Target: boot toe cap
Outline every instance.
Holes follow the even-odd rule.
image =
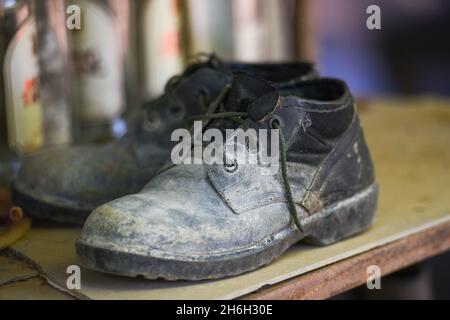
[[[15,189],[42,202],[59,207],[78,208],[84,208],[89,211],[100,205],[125,194],[135,192],[141,187],[144,182],[134,178],[133,172],[137,171],[133,167],[128,155],[116,148],[88,146],[79,146],[81,147],[59,148],[45,151],[24,159],[18,175],[14,183]]]

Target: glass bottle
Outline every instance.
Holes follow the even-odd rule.
[[[188,12],[189,20],[188,25],[191,30],[190,35],[190,53],[193,54],[200,52],[214,52],[221,58],[225,60],[234,60],[234,54],[233,10],[232,1],[212,0],[188,0]]]
[[[296,41],[295,34],[295,18],[296,0],[232,0],[234,42],[235,60],[256,62],[269,61],[285,61],[295,59],[295,45]]]
[[[43,106],[45,142],[45,146],[57,146],[70,144],[72,140],[71,113],[72,112],[70,91],[71,89],[71,70],[68,59],[68,44],[66,24],[65,5],[64,0],[31,0],[32,13],[36,16],[38,58],[40,75],[39,74],[40,94],[41,102]]]
[[[64,0],[0,0],[0,59],[1,63],[0,82],[0,187],[8,187],[19,166],[19,159],[44,147],[70,144],[72,135],[70,123],[71,118],[70,101],[68,94],[69,70],[67,64],[67,40],[65,28],[65,15]]]
[[[71,57],[74,65],[77,88],[76,125],[77,142],[83,143],[88,142],[104,142],[121,137],[127,131],[127,125],[123,118],[126,103],[125,94],[125,54],[126,50],[124,41],[127,31],[123,29],[129,24],[127,20],[129,9],[129,1],[117,0],[68,0],[65,5],[77,5],[81,10],[81,28],[68,31],[71,49]]]
[[[19,156],[36,151],[44,145],[44,131],[42,105],[40,101],[38,80],[39,72],[37,50],[36,24],[27,1],[23,0],[0,0],[0,55],[1,67],[0,78],[0,188],[7,188],[19,166]]]
[[[173,76],[182,72],[184,65],[186,51],[184,47],[186,44],[182,31],[183,15],[185,8],[185,2],[176,0],[145,0],[140,2],[138,7],[139,35],[139,40],[140,46],[139,50],[142,75],[142,82],[143,86],[141,89],[143,100],[147,101],[159,95],[163,92],[166,82]]]

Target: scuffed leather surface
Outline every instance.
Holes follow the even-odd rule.
[[[238,165],[236,171],[228,172],[223,165],[181,165],[173,167],[156,177],[139,193],[116,200],[97,209],[87,221],[80,240],[85,245],[141,255],[171,259],[196,260],[213,259],[223,253],[237,252],[256,247],[280,233],[291,234],[298,231],[292,222],[279,172],[273,176],[261,174],[259,165]],[[300,220],[305,221],[313,214],[329,205],[338,203],[354,192],[363,191],[373,183],[372,169],[356,115],[344,132],[333,130],[336,136],[329,140],[319,136],[320,143],[330,148],[313,162],[287,162],[288,177]],[[297,142],[314,123],[304,123],[311,113],[316,111],[330,113],[348,108],[355,109],[348,96],[332,101],[309,100],[291,93],[286,97],[282,97],[277,108],[266,108],[271,111],[270,117],[277,116],[281,119],[282,129],[290,151],[297,146]],[[247,126],[266,129],[269,124],[265,121],[257,123],[250,121]],[[240,145],[237,152],[244,152],[245,146]],[[372,218],[373,211],[368,212],[368,221]],[[355,142],[359,146],[356,153]],[[315,226],[308,225],[310,231]],[[336,81],[336,86],[343,85]]]
[[[150,112],[155,112],[160,122],[156,128],[152,129],[147,128],[145,124],[145,116],[142,123],[138,128],[132,143],[133,151],[141,167],[145,167],[154,163],[156,158],[160,160],[158,165],[161,165],[170,158],[170,153],[175,143],[171,141],[171,135],[174,130],[186,127],[188,118],[200,114],[200,109],[198,97],[202,91],[210,101],[218,95],[224,86],[232,81],[232,77],[231,73],[218,71],[213,69],[203,68],[193,74],[188,78],[184,79],[175,87],[173,91],[154,102]],[[176,116],[170,111],[174,107],[181,108],[182,116]]]
[[[329,205],[350,197],[367,188],[375,182],[374,169],[370,154],[364,138],[362,130],[359,123],[359,119],[356,114],[350,127],[335,144],[333,150],[321,164],[302,202],[305,208],[312,214],[317,212]]]
[[[116,200],[95,210],[88,219],[83,230],[80,242],[100,247],[142,254],[148,254],[160,257],[182,257],[192,259],[199,257],[211,256],[226,252],[232,252],[246,249],[266,239],[277,232],[290,227],[290,219],[286,202],[274,202],[238,215],[229,207],[217,193],[208,178],[206,165],[179,165],[154,178],[140,193]]]
[[[21,169],[15,182],[17,188],[34,196],[46,202],[85,208],[91,208],[99,205],[130,192],[138,192],[149,178],[157,172],[159,165],[151,166],[142,169],[138,167],[135,160],[126,143],[112,143],[101,146],[90,145],[67,148],[59,148],[48,150],[32,157],[24,159]]]
[[[148,115],[144,109],[136,118],[136,124],[126,136],[117,142],[101,146],[79,146],[42,152],[24,161],[15,185],[22,192],[29,194],[41,201],[62,207],[90,210],[117,197],[136,192],[145,185],[168,160],[174,143],[169,140],[174,129],[185,127],[188,117],[200,114],[198,95],[203,92],[210,103],[217,96],[224,86],[233,80],[232,70],[245,70],[246,64],[223,66],[213,69],[206,64],[192,67],[176,86],[160,98],[150,103],[149,110],[157,120],[157,125],[149,126],[147,122]],[[302,63],[294,63],[288,67],[278,64],[261,65],[257,64],[248,66],[250,71],[256,71],[274,81],[281,81],[280,85],[285,85],[317,76],[313,65]],[[174,114],[173,107],[181,111]]]

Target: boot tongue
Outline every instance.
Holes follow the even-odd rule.
[[[248,112],[253,121],[258,121],[264,118],[268,113],[272,112],[275,107],[279,97],[277,89],[270,83],[258,77],[245,73],[236,73],[231,91],[227,101],[226,107],[227,111],[236,112]]]

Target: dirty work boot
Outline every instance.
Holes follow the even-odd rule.
[[[82,225],[88,214],[97,207],[119,197],[137,192],[152,178],[164,163],[170,160],[170,154],[173,144],[170,140],[173,130],[185,126],[189,117],[205,112],[207,105],[216,98],[226,85],[231,83],[235,70],[247,70],[280,84],[300,81],[316,76],[314,67],[307,63],[273,64],[223,64],[213,55],[206,61],[193,65],[186,70],[182,76],[175,77],[167,84],[166,92],[162,97],[146,106],[141,116],[128,134],[119,141],[100,146],[96,145],[88,145],[48,150],[24,160],[17,178],[13,184],[13,193],[14,203],[23,208],[26,213],[32,217],[77,225]]]
[[[372,163],[352,97],[343,81],[331,79],[312,80],[278,88],[257,78],[240,75],[236,77],[228,99],[226,111],[232,109],[238,95],[247,103],[239,111],[227,112],[213,115],[241,123],[241,129],[268,129],[271,135],[278,133],[279,144],[278,148],[279,154],[278,170],[271,175],[264,171],[264,164],[242,164],[237,161],[228,161],[224,164],[180,164],[162,172],[147,184],[141,192],[115,200],[96,209],[88,218],[76,246],[78,256],[82,264],[89,269],[131,277],[142,276],[149,279],[188,280],[215,279],[247,272],[270,263],[292,245],[302,240],[321,245],[327,245],[365,230],[373,223],[378,195]],[[235,159],[249,148],[250,143],[237,139]],[[204,114],[203,119],[212,118]],[[229,158],[227,150],[224,157]]]

